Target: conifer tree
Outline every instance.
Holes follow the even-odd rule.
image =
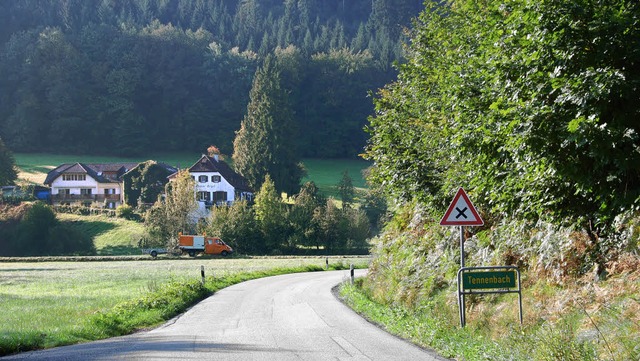
[[[247,107],[247,111],[234,141],[234,150],[233,159],[235,170],[246,178],[254,189],[260,189],[266,173],[270,175],[278,191],[293,194],[297,192],[303,173],[295,146],[296,131],[294,125],[293,118],[286,92],[281,86],[280,73],[272,56],[268,56],[263,65],[256,73],[250,95],[250,101]]]
[[[350,208],[353,203],[355,196],[355,188],[353,185],[352,179],[349,175],[347,170],[342,172],[342,177],[337,186],[338,192],[342,202],[343,209]]]

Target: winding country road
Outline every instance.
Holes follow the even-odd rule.
[[[198,360],[385,360],[445,360],[434,353],[424,350],[391,335],[370,324],[336,299],[331,290],[335,285],[349,277],[349,271],[335,271],[294,274],[272,277],[249,281],[226,288],[201,302],[187,312],[156,329],[131,335],[78,345],[25,353],[6,357],[0,360]],[[357,270],[356,275],[361,275],[365,272]]]

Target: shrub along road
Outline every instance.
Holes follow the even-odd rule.
[[[292,274],[266,278],[245,282],[223,289],[195,306],[191,310],[156,329],[128,336],[77,345],[14,355],[1,360],[37,360],[54,359],[77,360],[158,359],[225,360],[438,360],[444,360],[432,352],[426,351],[391,335],[364,320],[337,300],[331,292],[332,287],[349,277],[349,271],[334,271]],[[363,275],[365,270],[357,270],[355,275]]]

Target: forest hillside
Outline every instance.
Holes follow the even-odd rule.
[[[367,137],[362,128],[374,110],[369,94],[394,78],[395,72],[390,64],[402,59],[403,30],[420,11],[422,3],[416,0],[365,0],[351,1],[329,0],[174,0],[152,1],[148,0],[54,1],[0,1],[0,120],[0,136],[14,152],[40,152],[115,155],[133,155],[159,151],[201,151],[213,143],[227,154],[231,153],[233,139],[245,112],[254,73],[268,54],[274,54],[283,73],[282,83],[289,93],[290,105],[298,128],[298,147],[304,157],[354,157],[361,152]]]

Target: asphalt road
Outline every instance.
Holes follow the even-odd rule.
[[[249,281],[223,289],[195,306],[187,312],[156,329],[132,335],[83,344],[26,353],[0,358],[4,360],[206,360],[385,360],[445,360],[434,353],[424,350],[391,335],[366,321],[336,299],[330,290],[338,283],[349,278],[349,271],[335,271],[294,274],[272,277]],[[357,270],[356,277],[365,272]]]

